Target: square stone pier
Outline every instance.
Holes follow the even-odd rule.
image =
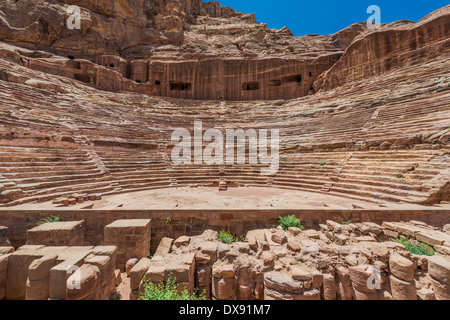
[[[46,223],[27,231],[27,245],[33,245],[58,246],[84,246],[84,241],[85,225],[84,221],[69,221],[67,222],[56,222]]]
[[[128,260],[132,258],[136,258],[140,259],[146,257],[150,254],[151,228],[151,219],[130,219],[128,220],[118,220],[106,226],[104,230],[104,244],[116,246],[118,249],[116,260],[116,268],[123,268]]]

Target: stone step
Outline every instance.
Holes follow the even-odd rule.
[[[427,193],[422,191],[412,190],[406,190],[393,188],[388,185],[382,186],[376,186],[358,183],[349,183],[343,182],[339,181],[334,183],[334,187],[348,188],[350,190],[370,191],[376,193],[393,195],[401,197],[403,196],[406,197],[413,196],[422,197],[427,195]]]
[[[98,172],[91,174],[85,174],[85,175],[74,173],[67,175],[50,175],[34,177],[24,178],[19,179],[15,178],[14,181],[18,184],[23,185],[39,183],[52,182],[58,183],[59,182],[67,182],[70,177],[70,181],[75,180],[75,181],[82,180],[90,180],[95,179],[102,178],[106,175],[102,172]]]
[[[426,193],[421,196],[397,196],[387,192],[386,193],[370,191],[366,190],[359,189],[355,187],[352,190],[347,187],[343,187],[335,183],[330,189],[330,194],[343,195],[347,195],[348,198],[352,195],[368,199],[372,199],[372,202],[376,200],[373,199],[378,199],[386,201],[398,202],[417,203],[424,201],[427,199]]]
[[[382,180],[383,179],[375,180],[368,180],[367,177],[362,176],[358,177],[346,178],[346,176],[341,174],[338,179],[338,183],[355,184],[361,184],[370,186],[381,187],[387,187],[396,189],[396,188],[404,190],[414,190],[418,188],[421,184],[416,181],[406,179],[402,178],[394,178],[398,180],[396,180],[389,178]]]
[[[68,180],[48,183],[43,182],[45,183],[22,184],[17,185],[24,191],[35,194],[38,194],[46,192],[57,189],[80,188],[84,185],[95,184],[109,184],[109,177],[101,177],[103,178],[92,179]]]
[[[39,162],[35,161],[25,162],[0,162],[1,167],[0,168],[4,168],[31,167],[46,167],[51,166],[55,167],[70,166],[95,166],[94,162],[90,160],[85,160],[87,161],[77,162],[71,162],[67,161],[61,162]]]
[[[17,172],[3,172],[3,175],[8,178],[13,179],[29,178],[38,177],[42,177],[49,176],[49,174],[56,175],[56,176],[67,175],[79,174],[84,175],[94,174],[99,172],[99,168],[94,168],[87,170],[77,170],[77,169],[65,171],[58,171],[52,170],[52,167],[48,167],[48,170],[44,171],[25,171],[21,170]]]
[[[35,195],[21,198],[14,201],[9,202],[7,206],[15,206],[20,205],[25,203],[36,202],[43,202],[51,200],[62,197],[67,197],[71,196],[74,192],[81,192],[91,194],[89,193],[103,194],[114,189],[110,186],[101,186],[91,188],[87,188],[80,190],[73,190],[73,189],[61,192],[52,193],[48,193],[41,195]]]

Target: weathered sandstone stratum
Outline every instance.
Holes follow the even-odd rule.
[[[258,23],[254,14],[239,13],[229,8],[222,8],[217,2],[185,1],[107,1],[100,7],[96,1],[10,1],[0,3],[0,40],[15,43],[34,51],[21,51],[29,68],[64,76],[92,84],[104,90],[117,91],[131,91],[153,95],[190,99],[243,100],[293,98],[313,93],[313,84],[319,75],[330,68],[337,61],[354,38],[365,30],[364,23],[356,24],[331,36],[312,35],[294,38],[288,28],[277,30],[268,28],[266,24]],[[81,30],[70,30],[66,27],[67,9],[71,3],[82,7]],[[39,49],[58,54],[54,55],[35,51]]]
[[[59,199],[62,204],[90,194],[109,194],[179,186],[262,186],[311,191],[365,201],[436,205],[449,202],[450,86],[450,6],[440,9],[416,23],[405,21],[386,24],[379,30],[366,30],[364,23],[358,23],[330,36],[309,35],[295,38],[287,28],[272,30],[257,22],[255,16],[236,12],[213,3],[181,1],[158,2],[154,7],[145,9],[142,1],[107,1],[99,8],[94,1],[7,1],[0,3],[0,203],[4,205]],[[272,176],[260,176],[260,167],[245,165],[174,165],[169,158],[174,144],[170,139],[174,128],[185,128],[192,131],[194,121],[203,121],[203,128],[280,129],[280,171]],[[68,4],[78,4],[83,11],[82,30],[69,30],[63,26]],[[182,22],[179,29],[174,21]]]

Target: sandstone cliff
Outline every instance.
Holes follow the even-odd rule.
[[[450,5],[428,15],[417,23],[407,22],[398,22],[384,25],[380,30],[368,31],[356,37],[338,62],[318,79],[315,88],[325,90],[338,87],[351,82],[362,81],[368,78],[382,75],[389,72],[393,72],[397,69],[421,64],[442,57],[448,57],[450,50]]]

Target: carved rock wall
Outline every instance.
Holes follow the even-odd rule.
[[[448,56],[450,52],[450,5],[430,14],[416,24],[409,23],[391,26],[384,26],[379,30],[373,31],[357,37],[347,49],[345,53],[335,65],[321,76],[315,85],[316,89],[329,90],[350,83],[364,80],[368,78],[382,75],[400,68],[416,65],[443,56]]]

